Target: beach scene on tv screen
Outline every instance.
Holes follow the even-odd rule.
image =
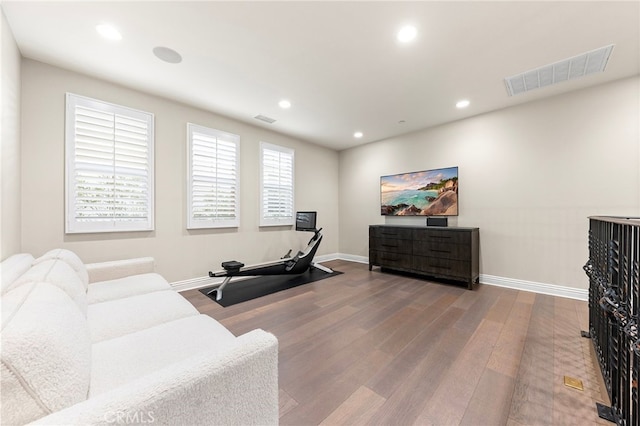
[[[381,177],[381,215],[412,216],[418,215],[431,216],[437,215],[454,216],[458,214],[458,167],[447,168],[400,174]]]

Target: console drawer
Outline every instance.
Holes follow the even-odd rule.
[[[470,262],[465,261],[421,256],[413,256],[412,269],[419,271],[422,273],[430,275],[463,278],[469,277],[470,271]]]
[[[370,238],[370,249],[385,252],[395,252],[399,254],[411,254],[412,250],[412,242],[409,240],[403,240],[395,238],[379,237],[381,238]]]
[[[411,228],[392,227],[382,226],[371,226],[369,229],[369,238],[382,238],[393,239],[412,240],[413,238],[413,233]]]
[[[411,257],[405,254],[389,252],[385,252],[373,250],[370,250],[369,255],[371,265],[372,264],[378,265],[383,268],[411,269],[412,265]]]
[[[413,240],[429,240],[433,242],[438,242],[458,244],[463,244],[467,245],[471,243],[471,233],[463,231],[440,230],[432,229],[413,229]]]
[[[413,255],[432,257],[462,260],[469,261],[471,254],[471,247],[468,245],[457,244],[448,242],[441,242],[430,240],[413,240]]]

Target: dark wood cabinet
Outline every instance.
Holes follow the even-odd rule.
[[[403,271],[433,277],[465,282],[471,290],[479,277],[479,228],[449,227],[445,228],[435,227],[376,225],[371,225],[369,229],[369,271],[374,266],[379,266],[383,269]]]

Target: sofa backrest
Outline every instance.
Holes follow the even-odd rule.
[[[87,288],[89,280],[88,273],[85,265],[81,259],[72,251],[65,249],[54,249],[49,251],[40,257],[34,260],[34,265],[38,263],[53,259],[57,259],[66,263],[74,269],[85,287],[85,292]]]
[[[49,259],[47,260],[36,260],[33,265],[23,274],[13,282],[8,291],[23,285],[36,282],[46,282],[55,286],[62,290],[74,301],[85,317],[87,313],[87,288],[83,283],[75,270],[67,263],[58,259]]]
[[[1,282],[1,289],[0,294],[4,294],[20,276],[26,272],[32,265],[34,258],[31,254],[23,253],[11,256],[3,261],[0,266]]]
[[[29,282],[8,291],[2,298],[2,321],[0,330],[1,358],[1,393],[0,407],[2,422],[8,424],[24,424],[87,399],[90,382],[91,368],[91,345],[88,325],[85,317],[79,308],[63,290],[49,283]]]

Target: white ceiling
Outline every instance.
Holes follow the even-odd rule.
[[[640,74],[640,1],[614,2],[484,2],[320,1],[314,2],[174,1],[56,2],[3,1],[2,8],[23,56],[142,90],[338,150],[585,87]],[[611,44],[616,45],[604,72],[509,98],[503,78]],[[179,52],[184,59],[179,65],[162,62],[151,53],[155,46],[166,46]],[[117,42],[104,40],[95,32],[95,25],[106,22],[117,26],[124,38]],[[395,34],[404,23],[412,23],[418,30],[417,38],[405,46],[396,41]],[[278,121],[270,125],[252,118],[261,113]],[[455,103],[464,97],[472,102],[465,110],[455,109]],[[286,98],[293,104],[289,110],[280,109],[278,101]],[[364,132],[362,139],[353,138],[354,131]]]

